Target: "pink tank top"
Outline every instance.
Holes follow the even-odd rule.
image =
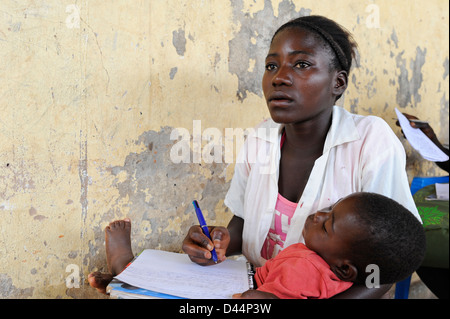
[[[293,216],[297,206],[297,203],[292,202],[285,198],[280,194],[278,194],[275,208],[275,212],[270,229],[261,251],[261,256],[266,259],[270,259],[274,257],[284,248],[284,244],[286,237],[290,224],[292,216]],[[280,148],[281,148],[285,140],[285,134],[283,134],[281,139]]]

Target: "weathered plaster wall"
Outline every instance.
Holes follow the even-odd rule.
[[[348,91],[340,102],[347,109],[360,114],[372,114],[384,117],[401,139],[401,133],[394,123],[395,107],[429,121],[444,142],[448,144],[448,1],[430,0],[425,4],[413,1],[351,0],[336,1],[256,0],[136,0],[132,1],[68,0],[1,0],[0,9],[0,298],[77,298],[98,296],[85,282],[88,273],[96,269],[105,270],[104,228],[111,220],[128,216],[133,220],[133,247],[136,252],[146,247],[177,251],[188,227],[195,222],[191,202],[195,197],[199,201],[210,223],[226,224],[231,217],[222,203],[233,172],[233,163],[224,159],[211,164],[205,151],[200,163],[196,142],[209,131],[217,139],[229,128],[249,128],[268,116],[260,87],[266,52],[271,35],[280,24],[299,15],[322,14],[338,21],[352,32],[359,45],[358,67],[353,70]],[[188,163],[175,163],[170,154],[178,140],[170,137],[175,128],[191,134],[191,149]],[[406,143],[409,175],[442,174],[433,164],[424,162]],[[201,152],[211,144],[204,140]]]

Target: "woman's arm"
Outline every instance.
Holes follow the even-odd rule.
[[[381,299],[389,290],[393,286],[390,284],[385,284],[387,285],[382,285],[378,288],[368,288],[363,285],[354,285],[347,290],[331,298],[334,299]]]
[[[238,293],[233,295],[232,298],[235,299],[279,299],[277,296],[271,293],[266,292],[252,289],[253,290],[249,290],[243,293]]]
[[[230,236],[230,242],[227,249],[226,254],[226,256],[230,256],[234,255],[239,254],[242,252],[242,236],[244,221],[241,217],[234,216],[233,217],[229,223],[227,228],[229,232]]]

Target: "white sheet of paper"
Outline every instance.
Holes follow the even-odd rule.
[[[449,184],[447,183],[436,183],[435,185],[436,191],[436,195],[437,199],[442,200],[449,200]]]
[[[146,249],[139,255],[137,259],[115,278],[121,281],[137,287],[191,299],[222,299],[231,298],[234,293],[241,293],[249,289],[249,283],[247,271],[247,265],[245,260],[227,260],[216,265],[208,266],[201,266],[194,263],[189,259],[188,255],[163,251],[159,250]]]
[[[449,160],[449,156],[444,153],[419,129],[411,127],[409,120],[396,108],[395,110],[401,127],[403,132],[411,146],[420,153],[420,154],[424,159],[435,162],[443,162]]]

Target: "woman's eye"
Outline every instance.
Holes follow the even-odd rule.
[[[267,63],[265,67],[267,71],[271,71],[275,69],[277,67],[273,64],[271,63]]]
[[[294,67],[297,68],[301,69],[306,68],[310,65],[309,64],[305,62],[299,62],[297,63],[296,63]]]

